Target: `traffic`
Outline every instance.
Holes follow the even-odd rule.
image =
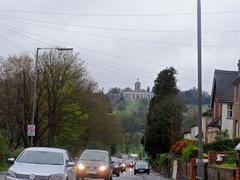
[[[110,157],[109,152],[102,150],[95,150],[87,149],[83,151],[79,158],[73,159],[69,152],[64,149],[45,147],[31,147],[23,150],[17,158],[10,158],[7,160],[13,164],[8,170],[6,175],[5,180],[19,180],[23,179],[38,180],[83,180],[87,178],[96,179],[112,180],[113,176],[118,178],[129,179],[132,174],[136,175],[138,174],[145,173],[149,176],[150,170],[150,166],[147,161],[139,160],[137,157],[133,158],[131,156],[122,158],[123,157]],[[127,172],[129,176],[125,175],[122,175]]]

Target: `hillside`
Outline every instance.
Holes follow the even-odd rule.
[[[123,144],[121,148],[121,152],[128,153],[138,153],[140,156],[143,151],[143,148],[141,144],[141,140],[144,134],[145,128],[146,120],[148,105],[149,102],[145,100],[141,100],[129,101],[122,100],[114,106],[115,112],[116,115],[119,120],[120,126],[122,130],[123,134]]]
[[[117,105],[115,108],[117,114],[135,115],[145,116],[147,112],[148,105],[148,101],[142,100],[138,100],[134,101],[122,101],[118,104]]]
[[[183,91],[182,94],[185,98],[187,104],[197,105],[198,103],[198,90],[195,88],[193,88],[186,91]],[[208,92],[203,91],[202,96],[202,103],[205,105],[210,103],[210,94],[209,96]]]

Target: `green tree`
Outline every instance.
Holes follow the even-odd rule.
[[[178,139],[180,135],[181,123],[182,118],[183,102],[178,89],[176,85],[176,70],[172,67],[167,68],[159,73],[157,79],[156,77],[154,88],[153,86],[153,91],[155,95],[151,100],[147,117],[146,145],[146,151],[150,154],[153,159],[155,159],[157,154],[161,153],[165,153],[169,151],[172,144],[174,144]]]
[[[55,144],[59,147],[63,147],[67,149],[72,153],[74,154],[78,154],[80,149],[82,149],[79,147],[83,147],[84,143],[83,139],[82,138],[84,134],[86,121],[88,120],[88,115],[81,112],[79,104],[75,103],[71,103],[73,104],[66,104],[62,109],[61,113],[60,113],[62,118],[61,118],[55,138]]]

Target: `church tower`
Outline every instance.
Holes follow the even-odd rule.
[[[140,84],[139,79],[137,79],[137,82],[135,84],[135,91],[137,92],[141,91],[141,82]]]

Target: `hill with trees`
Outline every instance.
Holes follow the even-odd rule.
[[[197,105],[198,103],[198,91],[195,87],[186,91],[183,91],[182,94],[184,97],[186,101],[186,105],[187,104]],[[210,96],[208,92],[204,91],[203,90],[202,97],[202,103],[205,105],[210,103]]]

